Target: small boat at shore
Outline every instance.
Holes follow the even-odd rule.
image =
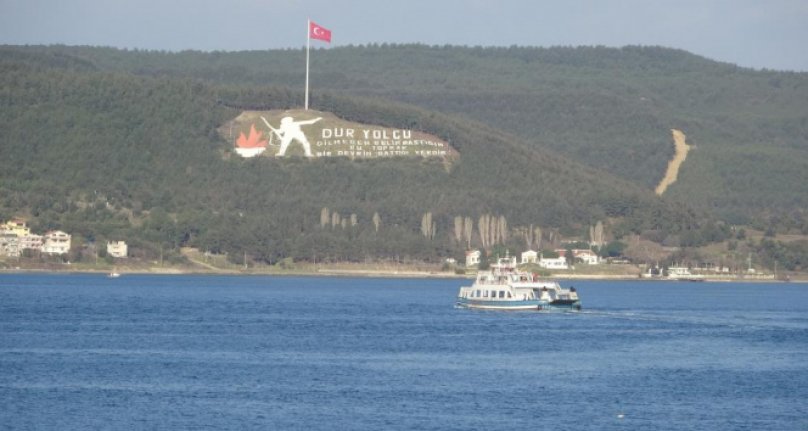
[[[705,276],[701,274],[694,274],[690,272],[689,268],[685,267],[669,267],[668,272],[667,279],[671,280],[682,281],[705,281]]]
[[[565,290],[556,281],[543,281],[535,274],[517,270],[515,257],[500,258],[489,270],[479,271],[472,285],[461,287],[457,299],[457,306],[468,308],[500,310],[551,310],[555,309],[570,310],[581,310],[581,302],[574,287]]]
[[[108,277],[111,278],[117,278],[121,276],[121,274],[115,270],[114,270],[108,274]]]

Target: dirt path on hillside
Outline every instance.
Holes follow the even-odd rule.
[[[681,130],[671,129],[675,147],[675,152],[674,156],[669,162],[665,175],[656,188],[654,192],[658,195],[662,195],[670,185],[676,182],[681,164],[685,161],[687,154],[691,147],[686,142],[686,136]]]

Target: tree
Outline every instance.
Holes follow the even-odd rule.
[[[571,245],[568,245],[566,249],[565,248],[565,253],[564,255],[567,265],[569,268],[573,268],[575,264],[575,255]]]
[[[456,242],[460,243],[463,239],[463,216],[455,216],[453,220],[454,222],[454,237]]]
[[[489,236],[489,218],[487,214],[482,214],[479,219],[478,224],[478,229],[480,237],[481,244],[484,249],[488,248],[489,244],[488,240]]]
[[[533,235],[535,246],[536,244],[536,250],[541,249],[542,241],[542,232],[541,228],[537,226],[537,227],[534,228],[534,235]]]
[[[478,265],[478,269],[481,270],[486,270],[490,269],[490,261],[488,256],[485,250],[481,249],[477,251],[481,252],[480,253],[480,260]]]
[[[603,224],[600,220],[594,225],[590,227],[590,243],[594,246],[601,247],[603,244]]]
[[[601,257],[607,258],[608,257],[618,257],[622,256],[623,251],[626,247],[625,243],[616,240],[610,242],[603,247],[600,252]]]
[[[374,212],[372,219],[373,224],[375,229],[375,232],[378,233],[379,231],[380,226],[381,222],[381,218],[378,213],[379,212]]]
[[[464,234],[467,244],[467,250],[471,249],[470,245],[473,233],[473,221],[471,217],[465,217],[464,222]]]
[[[427,212],[423,214],[421,224],[421,231],[423,236],[428,239],[433,239],[435,234],[436,226],[432,219],[432,212]]]
[[[341,218],[338,212],[334,211],[332,214],[331,219],[331,224],[332,230],[341,224]]]
[[[320,220],[320,226],[321,228],[325,228],[329,223],[330,219],[330,213],[328,208],[327,207],[323,207],[321,211]]]
[[[506,217],[502,214],[499,218],[499,222],[498,226],[499,232],[499,238],[500,242],[504,244],[508,240],[509,234],[507,222]]]
[[[635,262],[655,263],[665,260],[670,253],[665,251],[661,245],[647,240],[642,239],[638,236],[634,236],[626,247],[622,252],[623,255]]]

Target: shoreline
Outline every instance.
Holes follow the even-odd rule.
[[[131,267],[121,266],[116,270],[122,275],[205,275],[218,276],[222,275],[245,276],[268,276],[343,277],[437,279],[474,279],[474,274],[458,274],[454,272],[428,269],[420,269],[404,266],[400,268],[371,269],[365,268],[329,268],[254,269],[250,270],[202,267],[157,267],[151,266],[145,267],[137,266]],[[791,279],[734,278],[720,277],[697,280],[675,280],[663,278],[650,278],[640,277],[636,274],[590,274],[560,273],[550,275],[544,278],[571,281],[676,281],[684,283],[695,283],[699,282],[712,283],[808,283],[808,275],[800,275]],[[56,267],[0,268],[0,274],[31,274],[36,273],[59,274],[109,274],[112,268],[69,267],[66,263],[63,268]]]

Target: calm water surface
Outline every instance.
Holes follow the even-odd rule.
[[[0,429],[233,429],[370,430],[404,429],[465,430],[672,430],[808,430],[808,285],[638,282],[575,282],[586,310],[580,313],[485,312],[453,308],[454,297],[463,280],[432,280],[198,276],[124,276],[115,280],[99,275],[0,275]]]

